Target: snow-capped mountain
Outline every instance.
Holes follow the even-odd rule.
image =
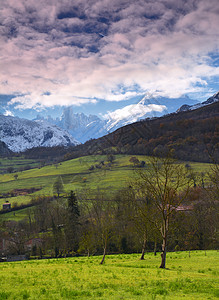
[[[0,140],[4,142],[11,151],[16,152],[21,152],[27,149],[35,147],[43,147],[64,146],[77,145],[78,143],[68,132],[56,126],[44,121],[32,121],[15,117],[6,116],[0,115]]]
[[[175,112],[179,106],[186,103],[190,105],[198,102],[192,99],[185,95],[179,98],[154,97],[153,95],[149,94],[145,94],[141,100],[136,104],[129,105],[103,115],[107,122],[105,127],[108,132],[111,132],[123,126],[142,120],[146,118],[159,117],[169,113]]]
[[[157,117],[161,116],[168,113],[175,112],[178,107],[184,103],[191,104],[197,103],[197,101],[191,99],[186,96],[179,98],[173,99],[161,97],[157,98],[151,95],[147,94],[136,104],[127,105],[119,109],[113,111],[109,111],[103,115],[102,114],[103,119],[95,115],[86,115],[83,113],[74,113],[73,107],[66,107],[63,112],[62,116],[58,119],[59,118],[54,119],[50,117],[46,119],[49,123],[54,124],[66,130],[79,141],[83,143],[89,139],[98,138],[107,134],[121,127],[146,118]],[[38,116],[37,120],[46,120],[43,118]]]
[[[147,117],[152,117],[164,114],[167,110],[166,105],[160,105],[158,101],[154,100],[153,101],[147,96],[145,96],[136,104],[129,105],[111,112],[107,112],[102,119],[95,115],[88,115],[88,116],[83,113],[74,113],[72,107],[66,107],[60,119],[53,119],[50,117],[47,118],[47,121],[56,125],[66,130],[80,142],[84,142],[90,139],[98,138],[107,134],[125,125],[138,121]],[[44,120],[44,118],[40,118]]]
[[[156,99],[152,99],[150,96],[146,95],[136,104],[134,104],[123,107],[125,108],[118,109],[112,112],[108,112],[104,117],[107,121],[105,127],[108,132],[111,132],[121,127],[138,121],[145,118],[150,117],[161,115],[168,112],[166,107],[165,105],[161,105]]]
[[[136,104],[126,106],[120,109],[105,114],[102,119],[95,115],[90,115],[88,116],[82,113],[73,114],[73,107],[66,107],[64,110],[59,122],[55,124],[66,130],[70,133],[77,139],[82,142],[84,142],[92,138],[98,138],[123,126],[137,121],[144,118],[148,117],[152,117],[157,114],[167,110],[166,106],[152,103],[148,102],[149,100],[146,95],[141,101]]]
[[[42,120],[48,122],[57,126],[65,130],[73,136],[77,141],[84,142],[90,139],[97,138],[104,135],[108,133],[106,129],[105,130],[106,121],[99,118],[98,116],[94,115],[86,115],[83,113],[75,113],[73,112],[73,108],[71,106],[69,107],[64,108],[63,112],[60,118],[53,119],[49,115],[46,119],[42,117],[38,116],[35,120],[40,121]]]
[[[181,112],[185,111],[192,110],[208,105],[219,101],[219,92],[218,92],[213,95],[213,96],[209,98],[205,101],[204,102],[193,105],[189,105],[185,104],[180,107],[177,111],[177,112]]]
[[[66,130],[79,141],[84,142],[92,138],[97,138],[104,135],[108,133],[105,127],[106,122],[95,115],[88,115],[88,116],[83,113],[73,113],[73,108],[71,107],[66,107],[64,110],[59,123],[58,121],[57,125]]]

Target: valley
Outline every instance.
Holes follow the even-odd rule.
[[[157,0],[123,0],[119,1],[103,0],[58,0],[52,1],[10,0],[0,2],[0,249],[0,300],[68,300],[72,299],[119,300],[133,299],[150,300],[216,300],[219,296],[219,213],[219,35],[218,0]]]
[[[72,190],[78,193],[86,189],[92,192],[92,189],[95,193],[98,189],[102,193],[112,196],[122,188],[128,186],[130,182],[135,176],[134,165],[130,160],[134,156],[124,155],[114,155],[114,159],[112,163],[108,161],[107,155],[95,155],[93,156],[87,156],[42,167],[38,167],[30,170],[23,171],[19,171],[15,173],[0,175],[0,188],[2,196],[0,203],[1,208],[6,199],[13,205],[11,206],[29,203],[34,198],[38,196],[43,195],[52,197],[54,195],[53,186],[56,179],[60,176],[63,182],[64,189],[64,193],[68,194]],[[182,162],[184,165],[189,164],[194,171],[199,181],[201,180],[200,174],[204,173],[207,179],[207,174],[210,170],[211,164],[206,163]],[[23,196],[19,195],[10,196],[14,189],[31,189],[34,188],[40,190],[33,193],[29,193]],[[33,161],[29,160],[15,159],[9,161],[12,165],[13,161],[15,165],[19,163],[24,165],[29,162],[30,162],[34,165]],[[148,156],[135,156],[139,161],[145,161],[144,169],[147,169]],[[3,166],[8,160],[6,159],[1,161]]]
[[[61,144],[47,145],[41,141],[34,147],[15,153],[7,150],[7,145],[3,143],[0,170],[0,219],[0,248],[2,255],[25,255],[29,258],[57,258],[82,255],[102,255],[101,265],[104,263],[106,255],[116,253],[132,253],[141,252],[142,261],[147,251],[162,251],[160,268],[166,269],[167,239],[168,241],[168,251],[203,250],[217,249],[218,245],[217,233],[218,223],[218,135],[219,101],[213,97],[213,101],[197,108],[189,107],[180,112],[170,114],[157,118],[146,119],[121,127],[111,133],[97,139],[91,139],[83,144]],[[6,126],[3,132],[11,143],[15,143],[16,147],[20,147],[19,142],[15,142],[14,137],[28,140],[25,130],[27,123],[29,135],[31,126],[40,130],[36,124],[9,118],[9,123],[13,124],[12,129]],[[56,130],[48,133],[45,125],[43,134],[38,138],[52,142]],[[22,133],[19,138],[17,130]]]

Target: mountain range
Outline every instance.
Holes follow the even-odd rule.
[[[60,145],[65,146],[77,145],[78,143],[68,132],[56,126],[44,121],[32,121],[15,117],[0,115],[0,141],[5,143],[10,150],[14,152],[21,152],[27,149],[38,147],[51,147]]]
[[[206,101],[200,108],[168,114],[161,117],[153,118],[149,118],[122,127],[107,135],[97,139],[88,141],[85,143],[74,147],[68,155],[66,155],[66,159],[74,158],[87,155],[106,154],[110,153],[117,154],[142,155],[151,155],[155,154],[161,156],[166,154],[170,149],[174,156],[178,159],[186,161],[193,161],[208,162],[217,161],[219,154],[219,107],[218,94],[214,94],[213,101]]]
[[[205,101],[201,103],[198,103],[193,105],[189,105],[185,104],[180,107],[177,111],[178,112],[180,112],[192,110],[208,105],[216,102],[219,101],[219,92],[218,92],[213,95],[213,96],[209,98]]]
[[[169,99],[171,98],[158,97],[154,97],[151,95],[146,94],[140,101],[135,104],[127,105],[117,110],[106,112],[101,118],[96,115],[86,115],[83,113],[74,113],[73,107],[71,106],[64,108],[63,112],[60,118],[54,119],[50,117],[44,118],[39,116],[34,120],[44,120],[61,128],[67,131],[77,140],[82,143],[83,143],[91,139],[98,138],[116,130],[117,129],[128,124],[139,121],[146,118],[158,117],[170,113],[175,112],[182,104],[193,105],[197,103],[197,101],[193,100],[186,96],[179,98]]]
[[[111,112],[107,112],[102,119],[95,115],[86,115],[82,113],[75,114],[72,107],[66,107],[63,112],[61,118],[54,119],[50,117],[45,119],[40,117],[32,121],[15,117],[0,115],[0,133],[1,149],[1,154],[5,155],[11,151],[16,152],[21,152],[36,147],[72,146],[76,146],[81,142],[85,142],[91,139],[95,139],[106,135],[129,124],[132,124],[141,120],[150,120],[172,112],[176,105],[183,101],[190,103],[195,102],[195,105],[184,104],[176,111],[179,114],[209,105],[219,101],[219,92],[201,104],[186,97],[174,102],[168,101],[163,98],[156,98],[146,95],[136,104],[129,105]]]

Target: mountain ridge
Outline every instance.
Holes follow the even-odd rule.
[[[212,96],[210,97],[205,101],[204,102],[193,105],[187,105],[185,104],[183,105],[176,111],[177,113],[190,110],[193,110],[207,105],[212,104],[219,101],[219,92],[216,93]]]
[[[165,109],[164,106],[157,104],[151,104],[155,101],[150,97],[145,96],[136,105],[130,105],[132,109],[137,109],[136,110],[136,116],[134,113],[132,121],[136,118],[137,122],[133,122],[124,126],[118,126],[118,128],[110,133],[105,129],[107,122],[106,120],[101,120],[98,116],[92,115],[86,115],[82,113],[74,114],[72,107],[67,107],[64,111],[61,119],[52,120],[39,119],[32,121],[9,116],[0,115],[0,141],[4,142],[11,151],[18,152],[25,151],[26,149],[42,147],[67,146],[75,146],[79,144],[72,136],[70,133],[77,133],[89,140],[93,140],[93,137],[101,128],[103,137],[107,137],[108,140],[112,133],[116,136],[118,132],[125,132],[128,125],[135,131],[139,124],[150,124],[158,122],[168,122],[165,120],[176,119],[187,118],[186,115],[193,114],[192,120],[196,120],[200,119],[201,114],[194,113],[192,112],[205,107],[205,120],[209,114],[210,119],[213,114],[212,110],[208,115],[208,109],[206,108],[219,103],[219,92],[218,92],[202,103],[195,105],[190,105],[188,110],[184,110],[180,109],[176,112],[159,117],[147,118],[142,118],[139,123],[139,116],[144,116],[146,109],[152,105],[152,111],[156,105],[160,108]],[[66,130],[61,129],[50,122],[54,122],[65,127]],[[131,145],[136,143],[127,137],[126,136],[127,141],[129,140]],[[129,111],[129,106],[125,106],[129,113],[133,113],[133,110]],[[145,111],[141,112],[142,105],[145,105]],[[101,141],[101,137],[97,139],[97,142]],[[215,112],[217,117],[218,106]],[[117,127],[118,123],[113,127],[113,129]],[[82,123],[84,130],[81,131]],[[117,142],[121,143],[122,138]],[[86,141],[85,144],[87,145],[90,143]],[[116,143],[114,143],[114,147],[117,147]],[[87,131],[90,134],[89,139]],[[145,138],[142,135],[141,138]],[[124,123],[125,118],[123,118]]]
[[[16,117],[6,116],[0,115],[0,141],[4,142],[11,151],[16,152],[21,152],[34,147],[44,146],[45,147],[51,147],[60,145],[65,146],[77,145],[78,143],[69,133],[61,129],[54,125],[48,123],[44,121],[32,121],[25,119],[21,119]]]
[[[75,139],[83,143],[91,139],[98,138],[116,130],[121,127],[131,123],[136,122],[149,117],[158,117],[168,113],[175,112],[177,108],[179,108],[178,104],[186,102],[190,104],[197,103],[197,101],[193,100],[186,96],[174,99],[161,97],[153,97],[153,95],[146,94],[135,104],[131,104],[115,110],[106,112],[103,116],[103,119],[96,115],[86,115],[83,113],[74,113],[72,106],[65,107],[62,114],[60,118],[52,119],[54,118],[48,117],[47,119],[39,117],[35,120],[47,120],[51,123],[56,125],[63,129],[68,131]]]
[[[85,155],[104,154],[109,153],[138,155],[136,154],[151,155],[155,152],[164,153],[169,149],[173,150],[176,158],[183,160],[189,160],[207,162],[212,161],[208,153],[216,152],[219,157],[219,151],[218,147],[219,143],[219,102],[217,102],[192,110],[169,114],[158,118],[147,119],[124,126],[109,134],[98,139],[88,141],[84,144],[75,147],[71,153],[65,157],[68,159]]]

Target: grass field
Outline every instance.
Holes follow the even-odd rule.
[[[57,177],[61,176],[63,181],[65,192],[69,192],[71,190],[77,191],[87,189],[96,190],[98,189],[111,194],[116,191],[127,185],[133,176],[133,164],[129,162],[131,156],[125,155],[117,155],[114,163],[110,167],[108,165],[106,156],[89,156],[67,161],[57,165],[52,165],[15,173],[19,176],[15,178],[13,173],[9,174],[0,175],[0,193],[7,193],[15,189],[33,188],[38,188],[41,190],[31,195],[11,197],[6,199],[13,205],[16,204],[26,203],[30,201],[33,195],[53,195],[53,185]],[[210,168],[210,164],[200,163],[190,163],[195,172],[208,172]],[[102,161],[106,162],[100,169],[94,168],[94,170],[89,170],[91,165],[98,165]],[[147,164],[148,160],[148,157],[142,156],[136,156],[140,161],[144,160]],[[6,198],[0,198],[0,208],[5,201]],[[9,215],[13,217],[14,213]]]
[[[100,265],[101,257],[82,257],[61,259],[39,260],[6,263],[0,263],[0,299],[85,299],[190,299],[218,299],[219,295],[219,268],[218,264],[219,252],[215,251],[207,251],[205,256],[205,251],[192,251],[190,258],[188,252],[182,252],[168,253],[167,258],[167,269],[159,269],[160,255],[155,256],[151,253],[146,254],[144,262],[139,260],[139,255],[135,254],[128,255],[127,254],[106,256],[106,261],[104,265]]]
[[[38,166],[39,164],[39,162],[37,160],[25,159],[21,157],[11,157],[9,158],[0,158],[0,173],[3,173],[8,171],[6,170],[10,167],[13,167],[14,171],[16,171],[20,170],[24,168],[34,168]]]

